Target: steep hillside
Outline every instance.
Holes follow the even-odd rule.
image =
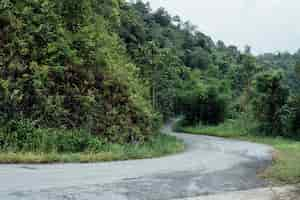
[[[172,16],[163,8],[153,11],[148,3],[137,1],[132,3],[122,0],[26,0],[22,1],[4,0],[0,3],[0,103],[1,123],[6,124],[11,121],[29,120],[38,128],[83,129],[108,141],[120,143],[132,143],[148,141],[158,129],[163,119],[165,120],[179,113],[186,115],[191,123],[199,122],[217,124],[229,118],[235,118],[250,110],[254,103],[255,95],[261,95],[270,90],[258,90],[257,82],[267,86],[270,82],[280,84],[284,77],[276,72],[266,75],[267,71],[276,67],[266,67],[266,65],[279,65],[288,73],[290,85],[294,88],[298,80],[291,69],[297,55],[268,56],[262,56],[258,59],[252,55],[250,47],[245,48],[245,52],[240,52],[236,46],[226,46],[221,40],[216,43],[208,36],[200,32],[189,22],[184,22],[177,16]],[[262,105],[275,102],[258,102]]]
[[[30,119],[38,126],[46,127],[79,128],[84,128],[99,136],[104,137],[111,141],[124,142],[143,141],[155,132],[155,122],[157,117],[147,99],[147,86],[141,82],[137,73],[138,69],[128,57],[125,49],[116,31],[120,25],[120,2],[95,0],[81,1],[66,0],[62,1],[42,0],[33,1],[29,0],[19,1],[7,0],[0,3],[1,16],[0,21],[1,30],[0,47],[0,89],[1,93],[0,104],[1,119],[5,121],[14,119]]]

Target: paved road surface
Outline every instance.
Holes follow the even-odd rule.
[[[295,186],[273,187],[263,188],[253,189],[245,191],[225,192],[226,193],[212,195],[195,197],[196,198],[191,198],[177,199],[178,200],[300,200],[300,190],[299,186],[295,185]]]
[[[186,151],[183,153],[162,158],[141,160],[123,161],[92,164],[66,164],[44,165],[0,165],[0,200],[163,200],[176,199],[231,191],[252,189],[265,186],[267,183],[257,178],[256,171],[267,166],[271,161],[271,154],[272,150],[269,146],[245,142],[205,136],[188,135],[181,133],[173,133],[169,125],[164,128],[165,132],[176,136],[184,140],[186,144]]]

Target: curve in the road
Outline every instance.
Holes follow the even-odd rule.
[[[0,165],[0,199],[11,200],[97,200],[152,200],[175,199],[202,195],[227,191],[244,190],[265,186],[266,182],[257,178],[256,174],[258,170],[267,166],[272,161],[272,148],[264,145],[240,141],[224,139],[214,137],[190,135],[181,133],[175,133],[171,131],[171,123],[164,128],[164,132],[174,135],[184,140],[186,144],[186,151],[180,154],[154,159],[122,161],[92,164],[66,164],[44,165]]]

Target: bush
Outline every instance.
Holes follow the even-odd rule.
[[[71,153],[82,152],[89,149],[95,151],[99,151],[102,143],[99,138],[93,136],[89,133],[85,131],[81,130],[52,129],[47,129],[37,128],[33,123],[28,120],[19,120],[17,121],[10,121],[0,132],[0,149],[3,151],[23,152],[27,152],[50,153],[48,152],[66,153],[64,152]]]
[[[20,120],[16,121],[11,121],[4,126],[0,126],[0,163],[39,163],[62,162],[90,162],[135,159],[150,158],[178,152],[183,150],[184,148],[183,142],[175,137],[159,133],[156,134],[147,141],[143,143],[127,144],[111,143],[93,135],[86,131],[82,130],[51,129],[39,128],[32,122],[28,120]]]

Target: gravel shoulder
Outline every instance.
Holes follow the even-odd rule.
[[[184,140],[186,147],[186,151],[179,154],[161,158],[140,160],[123,161],[89,164],[64,164],[42,165],[0,165],[0,199],[11,200],[38,200],[42,199],[57,200],[106,200],[110,199],[117,200],[148,200],[177,199],[225,192],[245,190],[263,187],[269,185],[265,181],[257,178],[256,173],[271,163],[273,149],[269,146],[241,141],[204,136],[191,135],[180,133],[175,133],[171,131],[171,123],[165,126],[163,131],[169,134],[174,135]]]

